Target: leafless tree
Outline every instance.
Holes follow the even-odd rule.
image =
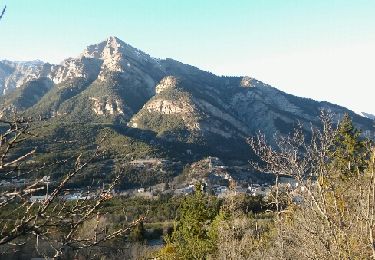
[[[332,123],[332,116],[324,111],[321,116],[322,128],[312,128],[312,137],[307,140],[300,126],[293,134],[286,137],[278,137],[276,147],[267,144],[265,136],[261,134],[248,140],[250,145],[263,162],[263,164],[254,164],[258,169],[275,174],[276,180],[272,201],[276,206],[276,224],[277,236],[274,241],[273,258],[290,259],[362,259],[375,258],[374,230],[375,208],[375,188],[374,165],[375,149],[369,145],[368,150],[372,154],[367,169],[352,177],[346,179],[331,162],[332,158],[332,152],[335,148],[335,138],[338,132]],[[288,207],[282,207],[280,201],[280,191],[283,187],[279,182],[280,176],[289,176],[297,181],[299,187],[289,190],[288,195],[290,199]]]
[[[81,154],[73,158],[64,159],[50,164],[37,165],[30,160],[36,152],[37,148],[32,148],[26,151],[17,149],[25,142],[34,136],[31,126],[34,121],[29,118],[15,118],[11,120],[0,120],[0,180],[8,180],[20,175],[19,169],[24,168],[29,169],[21,173],[22,176],[30,178],[28,182],[17,187],[11,186],[0,186],[0,210],[1,214],[0,223],[0,247],[7,248],[13,248],[23,244],[30,240],[35,241],[35,247],[38,252],[46,257],[52,257],[38,248],[42,241],[53,253],[54,257],[62,256],[69,250],[78,250],[95,246],[109,240],[124,235],[133,227],[143,220],[143,216],[129,223],[123,223],[121,227],[110,231],[100,225],[103,213],[103,203],[113,198],[111,192],[121,176],[116,176],[107,190],[101,190],[97,197],[78,200],[71,202],[62,199],[64,187],[99,157],[103,155],[103,150],[98,146],[94,153],[86,158]],[[46,178],[32,178],[36,172],[44,170],[55,164],[64,165],[71,160],[75,160],[74,166],[66,172],[63,178],[57,182],[49,195],[45,190]],[[88,235],[83,235],[82,229],[87,222],[95,223]],[[31,196],[37,192],[43,192],[47,195],[39,200],[31,201]]]
[[[6,9],[6,4],[2,10],[2,11],[0,15],[0,21],[2,19],[5,13]]]

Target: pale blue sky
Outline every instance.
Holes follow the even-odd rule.
[[[290,93],[320,100],[327,100],[350,108],[356,111],[365,111],[375,114],[374,96],[375,78],[375,0],[232,0],[69,0],[0,0],[0,5],[7,4],[7,12],[0,24],[0,59],[21,60],[39,59],[55,63],[61,62],[64,58],[77,56],[87,45],[99,42],[111,35],[115,36],[155,57],[161,58],[170,57],[220,75],[249,75]]]

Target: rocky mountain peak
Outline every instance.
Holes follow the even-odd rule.
[[[124,42],[118,38],[114,36],[110,36],[104,41],[94,45],[90,45],[85,49],[81,55],[81,57],[94,58],[101,59],[105,61],[118,58],[119,56],[136,58],[140,59],[145,58],[149,58],[149,55],[139,50]]]
[[[124,45],[126,45],[125,43],[118,38],[114,36],[111,36],[106,39],[107,43],[106,47],[112,47],[110,48],[116,49]]]
[[[126,44],[117,38],[113,36],[111,36],[104,41],[97,44],[91,45],[90,45],[85,49],[81,55],[82,57],[91,58],[103,59],[103,60],[112,58],[114,55],[119,54]]]
[[[125,54],[124,53],[126,45],[126,44],[117,38],[112,36],[106,40],[106,44],[104,48],[103,49],[101,56],[102,59],[105,60],[111,59],[119,55]]]
[[[91,45],[86,48],[83,52],[80,57],[99,59],[102,60],[102,65],[101,72],[98,77],[100,80],[104,80],[106,76],[106,71],[115,72],[123,72],[129,69],[135,63],[142,64],[150,62],[156,64],[155,60],[153,59],[147,54],[135,48],[116,37],[111,36],[104,41],[97,44]]]

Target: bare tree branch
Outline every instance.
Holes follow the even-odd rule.
[[[114,238],[125,235],[135,226],[144,220],[143,216],[110,232],[103,232],[100,228],[96,228],[92,236],[81,238],[80,231],[85,223],[97,217],[99,222],[104,203],[112,198],[111,192],[120,179],[120,173],[113,179],[107,190],[102,190],[97,197],[69,202],[63,199],[64,189],[68,183],[72,181],[104,154],[100,146],[101,140],[92,155],[88,157],[82,154],[47,164],[38,166],[34,163],[30,165],[29,159],[36,154],[37,147],[30,151],[21,153],[17,148],[24,142],[35,136],[30,129],[30,125],[35,120],[28,118],[16,118],[12,120],[0,119],[0,124],[9,126],[0,133],[0,178],[20,176],[17,171],[24,164],[31,168],[24,173],[29,178],[39,171],[47,170],[54,165],[73,165],[71,170],[67,170],[61,180],[56,183],[50,194],[46,194],[42,201],[30,201],[31,196],[37,192],[45,190],[45,178],[37,178],[16,188],[1,189],[0,194],[0,209],[5,213],[0,220],[0,245],[19,245],[24,243],[23,239],[33,235],[37,241],[36,249],[39,253],[38,241],[44,241],[49,247],[55,251],[55,257],[62,256],[67,248],[78,250],[95,246]],[[43,252],[39,254],[45,256]]]
[[[6,4],[2,10],[2,11],[0,15],[0,21],[2,19],[5,13],[6,9]]]
[[[375,258],[374,232],[375,228],[375,178],[374,174],[375,150],[370,144],[363,156],[369,162],[367,168],[350,177],[344,176],[334,162],[338,145],[339,128],[335,128],[332,123],[332,115],[323,111],[321,115],[321,129],[311,127],[312,136],[307,140],[299,127],[290,136],[277,137],[275,147],[268,144],[264,135],[260,134],[247,141],[263,163],[254,164],[252,165],[263,172],[273,173],[276,177],[276,184],[270,198],[272,203],[276,204],[276,230],[275,249],[279,257],[285,259],[333,259],[355,259],[364,259]],[[294,179],[298,183],[297,187],[289,190],[278,181],[280,176],[287,176]],[[291,199],[282,207],[280,205],[282,196],[286,196]],[[371,159],[366,157],[369,150],[372,155]],[[298,202],[293,202],[293,198],[298,198]]]

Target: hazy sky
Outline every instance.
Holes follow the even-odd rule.
[[[87,45],[100,42],[112,34],[155,57],[162,58],[169,57],[221,75],[249,75],[289,93],[319,100],[325,100],[348,107],[356,111],[363,111],[375,114],[375,11],[375,0],[202,0],[31,0],[0,0],[0,5],[6,4],[9,8],[0,24],[0,59],[21,60],[39,59],[55,63],[61,62],[64,58],[77,56]]]

